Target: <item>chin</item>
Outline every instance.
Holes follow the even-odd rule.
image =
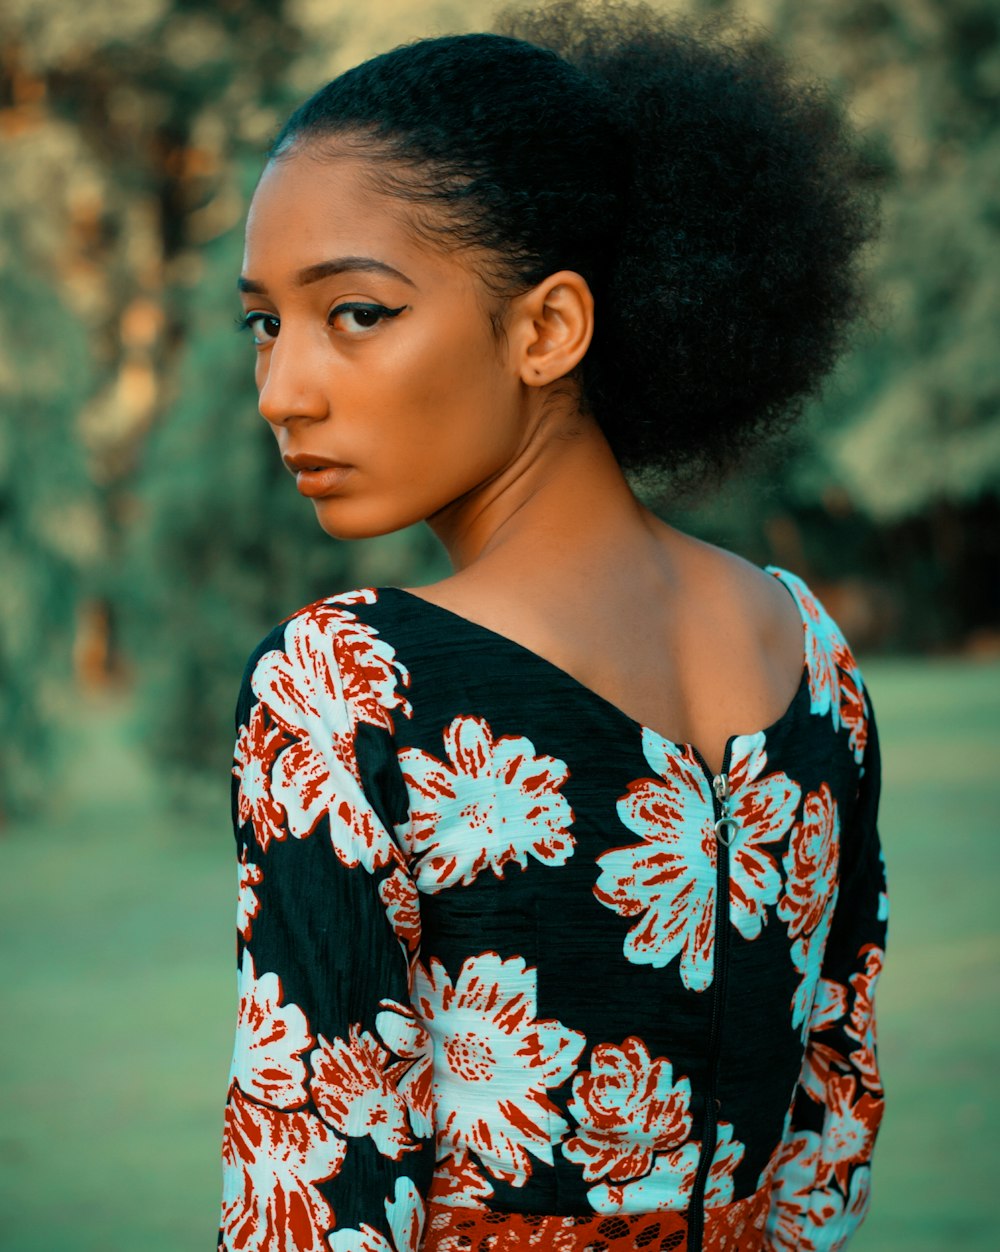
[[[332,538],[340,540],[362,540],[396,532],[424,519],[422,514],[414,516],[402,516],[397,512],[392,512],[360,507],[335,498],[316,500],[314,504],[317,521],[322,530]]]

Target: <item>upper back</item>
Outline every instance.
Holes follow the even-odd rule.
[[[781,581],[736,555],[663,526],[652,559],[593,561],[586,575],[547,568],[541,580],[528,571],[516,582],[457,576],[412,593],[522,645],[564,671],[630,717],[673,741],[697,745],[705,759],[718,768],[727,737],[769,725],[786,709],[796,690],[803,670],[803,626],[800,608]]]

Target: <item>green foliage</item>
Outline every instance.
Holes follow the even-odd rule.
[[[228,752],[235,685],[249,649],[272,624],[312,598],[362,583],[417,583],[443,573],[442,556],[422,529],[347,547],[325,537],[283,471],[254,403],[249,349],[231,331],[241,222],[263,150],[284,113],[324,76],[400,39],[489,24],[488,0],[385,0],[377,6],[331,6],[320,0],[119,0],[83,7],[64,0],[10,0],[0,8],[0,127],[6,174],[0,185],[0,387],[6,412],[0,435],[0,684],[4,724],[19,727],[0,759],[0,813],[35,803],[57,766],[44,747],[46,729],[72,709],[78,686],[138,674],[138,724],[159,757],[216,771]],[[858,591],[858,638],[925,646],[959,642],[977,628],[996,628],[999,596],[985,592],[1000,504],[1000,288],[994,278],[1000,228],[1000,5],[986,0],[687,0],[694,9],[744,11],[767,28],[811,74],[833,81],[885,164],[885,228],[870,265],[879,318],[840,368],[785,455],[696,507],[671,504],[670,517],[761,561],[774,560]]]
[[[6,296],[0,311],[0,394],[4,415],[0,428],[0,521],[3,527],[0,567],[0,715],[5,732],[0,761],[0,821],[8,811],[25,811],[37,804],[50,784],[50,724],[74,699],[70,649],[81,590],[98,582],[102,537],[87,471],[74,432],[74,413],[91,373],[86,332],[53,291],[29,282],[12,247],[0,260],[0,283]],[[17,240],[16,225],[5,214],[8,240]],[[36,349],[46,344],[45,359]]]
[[[1000,328],[1000,289],[995,278],[1000,239],[1000,118],[995,107],[1000,85],[1000,7],[990,0],[911,4],[881,0],[826,0],[806,7],[775,0],[773,14],[780,37],[836,77],[858,121],[883,150],[891,172],[884,193],[884,230],[872,264],[873,289],[878,305],[877,328],[846,361],[812,420],[816,438],[797,482],[798,497],[816,501],[819,480],[843,490],[854,507],[877,524],[897,522],[931,510],[942,501],[957,506],[1000,491],[1000,357],[993,346]]]

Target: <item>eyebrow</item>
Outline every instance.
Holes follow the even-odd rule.
[[[350,256],[321,262],[301,269],[296,275],[295,282],[297,286],[306,286],[326,278],[348,272],[371,272],[393,277],[413,287],[415,283],[403,273],[386,263],[370,257]],[[252,279],[240,276],[237,281],[238,290],[244,293],[267,294],[264,285]]]

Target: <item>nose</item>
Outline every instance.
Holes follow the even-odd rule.
[[[323,374],[308,344],[296,341],[292,335],[286,335],[283,330],[271,347],[258,358],[257,381],[259,395],[258,408],[260,415],[273,426],[284,425],[296,420],[322,421],[329,413],[328,398],[323,383]]]

